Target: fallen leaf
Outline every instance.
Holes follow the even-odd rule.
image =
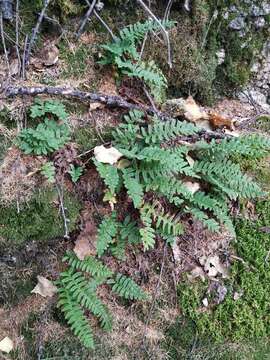
[[[186,159],[187,161],[191,167],[193,167],[195,162],[195,160],[191,157],[188,155],[187,154]]]
[[[236,301],[240,299],[243,295],[243,291],[239,291],[241,292],[234,292],[233,297],[234,300]]]
[[[120,159],[117,164],[117,168],[120,169],[122,169],[127,167],[132,163],[127,159]]]
[[[83,261],[86,256],[95,255],[93,254],[93,250],[90,246],[89,240],[85,237],[80,237],[79,239],[78,237],[75,243],[75,246],[73,250],[79,259]]]
[[[173,255],[175,262],[179,262],[177,263],[181,262],[181,253],[179,247],[175,241],[172,245],[172,249]]]
[[[38,294],[42,296],[43,297],[53,297],[56,292],[57,294],[57,287],[49,280],[42,276],[37,276],[38,282],[34,289],[30,292],[33,293]]]
[[[19,72],[19,68],[20,68],[18,59],[16,58],[14,59],[10,62],[10,64],[9,69],[11,77],[12,76],[17,75]]]
[[[209,115],[209,121],[211,125],[214,129],[222,128],[224,127],[230,130],[234,130],[234,122],[236,122],[232,119],[226,118],[214,112],[210,112]]]
[[[106,191],[104,196],[103,199],[104,202],[108,201],[112,211],[114,210],[114,206],[117,202],[117,200],[115,194],[111,193],[108,189],[108,191]]]
[[[209,303],[207,298],[205,298],[202,300],[202,304],[206,307],[208,307]]]
[[[6,337],[0,341],[0,351],[7,353],[9,353],[13,350],[14,346],[14,344],[12,340],[8,337]]]
[[[120,152],[115,148],[114,147],[106,148],[102,145],[100,146],[96,146],[94,149],[94,155],[97,161],[104,163],[107,163],[112,165],[114,164],[123,156],[121,152]]]
[[[105,105],[100,102],[91,102],[89,106],[89,110],[90,112],[95,110],[104,108]]]
[[[54,65],[58,62],[59,58],[59,50],[55,45],[54,43],[48,43],[44,48],[42,51],[41,56],[42,61],[45,66],[52,66]]]
[[[218,275],[220,273],[224,279],[228,277],[228,270],[221,262],[219,258],[219,256],[215,255],[213,256],[209,256],[206,260],[204,264],[204,269],[206,273],[207,273],[209,277],[214,277]]]
[[[183,105],[184,115],[188,121],[196,122],[201,119],[208,119],[208,114],[199,107],[191,95],[185,101]]]
[[[186,181],[188,182],[184,182],[183,185],[193,194],[199,190],[200,188],[200,184],[196,182]]]
[[[202,268],[198,266],[196,266],[187,276],[188,280],[192,282],[194,280],[199,277],[200,277],[202,281],[205,281],[205,274]]]

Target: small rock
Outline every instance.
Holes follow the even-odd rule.
[[[202,304],[206,307],[208,307],[209,303],[207,298],[205,298],[202,300]]]
[[[258,29],[263,28],[265,26],[266,22],[264,18],[265,17],[259,17],[259,19],[258,17],[254,23],[255,28]]]
[[[216,54],[218,61],[218,65],[220,65],[224,63],[226,54],[225,51],[225,49],[223,48],[221,49],[220,50],[216,52]]]
[[[245,26],[245,20],[243,16],[238,16],[229,23],[229,27],[230,29],[238,31],[243,29]]]

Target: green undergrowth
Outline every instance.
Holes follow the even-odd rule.
[[[58,202],[58,198],[56,192],[52,190],[39,190],[28,203],[20,206],[19,213],[16,204],[9,207],[0,206],[0,249],[4,248],[17,246],[31,240],[42,240],[44,241],[64,235],[63,221],[57,204]],[[74,228],[78,217],[80,206],[78,201],[74,195],[66,192],[64,202],[67,209],[68,218],[70,219],[69,228],[71,232]]]
[[[206,291],[208,287],[208,282],[196,282],[191,284],[186,281],[180,284],[178,288],[178,293],[180,306],[183,316],[192,320],[195,325],[199,338],[207,338],[219,343],[230,342],[251,343],[257,339],[269,339],[270,331],[269,304],[270,281],[269,260],[270,237],[268,233],[263,232],[263,227],[270,227],[270,203],[269,198],[258,202],[256,208],[257,220],[252,222],[248,220],[238,219],[236,222],[236,229],[237,239],[234,244],[237,255],[244,260],[244,262],[235,260],[232,264],[230,277],[224,284],[227,288],[228,292],[224,301],[219,305],[212,305],[208,311],[202,311],[202,300],[206,295]],[[235,301],[233,297],[235,293],[241,294],[240,298]]]
[[[73,133],[73,136],[72,136],[78,147],[79,152],[83,152],[92,149],[96,146],[100,144],[102,140],[102,142],[109,142],[111,139],[111,135],[113,128],[109,126],[102,129],[102,130],[98,131],[92,126],[94,125],[84,125],[84,126],[76,128]]]

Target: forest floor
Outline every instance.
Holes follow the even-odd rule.
[[[65,177],[65,188],[76,198],[69,201],[75,218],[69,239],[63,238],[62,230],[54,230],[58,225],[51,216],[50,209],[46,209],[47,199],[39,201],[42,209],[41,238],[38,229],[32,232],[30,211],[38,211],[36,205],[29,205],[27,214],[22,220],[20,213],[26,209],[18,203],[9,214],[11,221],[8,225],[21,227],[15,235],[16,243],[8,242],[0,235],[0,340],[7,336],[14,341],[14,350],[8,354],[0,352],[0,359],[29,360],[83,360],[180,359],[242,359],[270,359],[269,329],[263,329],[269,322],[269,305],[268,301],[270,276],[269,257],[270,201],[269,196],[253,201],[233,204],[232,209],[235,219],[237,238],[233,239],[226,231],[219,234],[213,234],[203,228],[199,222],[187,220],[185,234],[179,237],[177,244],[172,248],[158,240],[154,250],[145,253],[128,250],[124,261],[120,262],[107,258],[106,262],[119,271],[133,277],[151,297],[151,301],[147,303],[117,300],[106,292],[101,295],[112,313],[114,319],[113,330],[105,334],[94,321],[96,348],[92,351],[84,349],[78,339],[71,333],[56,306],[56,297],[47,298],[31,293],[37,282],[37,276],[41,275],[55,281],[64,266],[61,260],[66,250],[73,249],[77,240],[91,239],[97,231],[97,225],[110,208],[103,203],[103,186],[91,162],[92,150],[97,145],[108,144],[111,132],[118,124],[125,111],[118,108],[109,108],[99,103],[89,103],[61,98],[67,109],[72,132],[72,140],[63,157],[68,157],[74,147],[78,164],[85,165],[84,173],[76,184]],[[40,51],[32,58],[26,80],[12,80],[15,85],[33,86],[41,84],[47,86],[65,86],[114,95],[120,95],[132,102],[146,103],[147,99],[127,80],[119,84],[112,69],[104,69],[94,61],[99,57],[99,46],[107,35],[86,32],[79,43],[64,33],[63,38],[44,38]],[[0,217],[5,218],[5,212],[17,195],[29,202],[34,191],[44,186],[44,180],[36,171],[42,162],[42,157],[36,158],[21,154],[14,143],[18,130],[32,121],[29,117],[29,107],[33,100],[30,96],[1,100],[0,107],[0,146],[2,197],[0,208]],[[240,102],[236,99],[224,98],[218,100],[210,109],[235,123],[234,134],[257,132],[270,135],[270,115],[260,113],[252,104]],[[240,166],[259,182],[266,191],[270,190],[270,157],[263,160],[249,160],[241,162]],[[221,269],[210,277],[205,270],[205,261],[217,258]],[[2,57],[0,70],[4,73],[6,60]],[[44,65],[49,58],[55,60],[48,66]],[[56,210],[59,204],[57,199],[53,199]],[[14,57],[14,74],[16,78],[16,62]],[[15,219],[14,211],[19,213],[19,220]],[[6,226],[5,222],[0,220],[0,227]],[[46,231],[56,236],[44,236]],[[123,203],[123,214],[127,211]],[[5,177],[5,190],[2,186]]]

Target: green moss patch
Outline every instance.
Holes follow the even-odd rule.
[[[42,190],[35,194],[30,202],[21,206],[19,212],[17,206],[15,205],[8,207],[0,206],[0,248],[15,247],[29,240],[41,240],[45,241],[56,237],[63,236],[64,232],[62,219],[57,204],[58,199],[55,191],[51,190],[46,191]],[[80,206],[78,200],[70,194],[66,193],[64,202],[67,209],[67,214],[70,220],[69,227],[70,231],[74,229],[79,212]]]
[[[238,256],[245,261],[235,261],[232,265],[230,278],[225,283],[228,293],[224,301],[220,305],[212,306],[206,311],[202,311],[202,301],[205,296],[208,284],[199,282],[192,284],[185,282],[180,285],[178,290],[180,305],[183,315],[193,320],[199,334],[209,337],[220,342],[225,340],[230,341],[243,341],[266,338],[270,335],[269,299],[270,287],[269,253],[270,245],[270,238],[269,233],[263,231],[270,227],[270,200],[265,200],[258,203],[256,209],[258,217],[257,221],[251,222],[244,220],[238,220],[236,226],[237,240],[234,245]],[[239,299],[234,300],[234,293],[242,294]]]

